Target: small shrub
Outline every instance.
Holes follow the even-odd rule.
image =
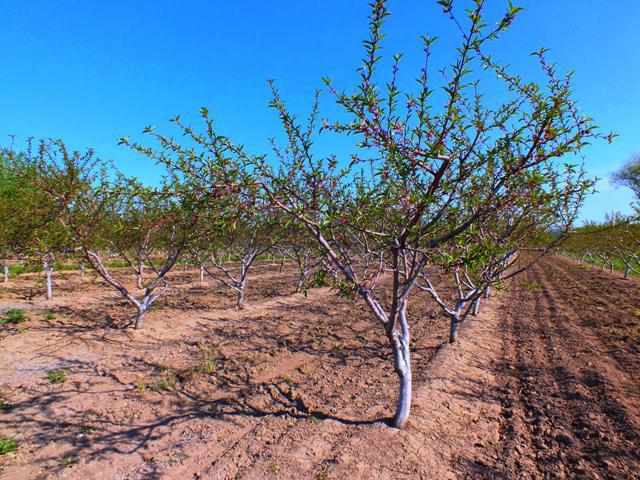
[[[309,283],[311,287],[317,287],[319,288],[331,285],[332,281],[331,277],[324,270],[320,270],[310,279]]]
[[[216,372],[217,366],[214,356],[209,354],[204,354],[200,359],[197,365],[193,369],[193,373],[199,375],[212,374]]]
[[[145,390],[146,386],[145,382],[140,381],[135,384],[135,386],[136,390],[141,393],[142,392]]]
[[[319,480],[328,480],[329,476],[328,477],[328,472],[327,470],[323,470],[321,471],[316,473],[316,479]]]
[[[276,475],[280,472],[280,468],[277,464],[273,463],[271,463],[268,467],[267,469],[269,473]]]
[[[0,411],[6,411],[11,409],[11,404],[8,403],[4,400],[0,399]]]
[[[18,446],[18,442],[13,438],[3,437],[0,436],[0,456],[17,450]]]
[[[66,371],[61,369],[57,370],[53,370],[49,371],[46,378],[52,383],[55,384],[64,383],[66,380]]]
[[[27,316],[24,310],[18,308],[9,309],[5,314],[4,318],[0,320],[0,325],[11,324],[17,324],[26,322]]]
[[[158,393],[162,393],[176,386],[176,378],[172,375],[164,375],[155,383],[154,388]]]
[[[75,457],[71,456],[65,456],[58,461],[59,466],[67,467],[71,466],[76,463],[77,459]]]
[[[44,316],[45,320],[52,320],[56,318],[56,317],[55,313],[51,310],[48,310],[48,311],[44,313]]]
[[[82,425],[80,429],[81,433],[90,433],[96,431],[98,428],[92,425],[86,424],[84,425]]]

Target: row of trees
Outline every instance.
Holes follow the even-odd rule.
[[[377,0],[371,6],[369,38],[364,42],[364,56],[355,87],[343,91],[325,79],[327,90],[341,111],[334,119],[320,121],[320,94],[316,94],[308,120],[302,122],[288,107],[273,81],[271,107],[280,119],[284,134],[273,140],[273,152],[258,155],[217,132],[207,109],[201,109],[202,127],[196,129],[178,117],[171,120],[178,136],[165,135],[150,127],[145,130],[149,143],[122,138],[121,143],[154,160],[165,175],[159,185],[149,186],[114,172],[112,166],[96,158],[92,152],[69,152],[61,141],[42,141],[17,154],[11,147],[3,152],[3,185],[18,202],[2,202],[3,259],[27,252],[47,265],[65,255],[78,254],[137,310],[135,326],[141,326],[145,313],[167,288],[167,274],[180,259],[189,259],[235,291],[241,307],[248,274],[257,257],[273,249],[296,262],[300,270],[299,289],[311,272],[318,269],[339,294],[363,300],[388,343],[399,380],[399,396],[393,424],[402,428],[410,414],[412,381],[410,331],[410,299],[417,290],[431,297],[450,322],[450,341],[455,343],[461,323],[479,310],[480,300],[495,285],[516,274],[564,238],[592,184],[580,167],[557,160],[578,153],[589,141],[602,137],[589,119],[580,114],[571,96],[570,75],[562,75],[545,59],[545,49],[535,53],[545,79],[541,84],[523,80],[491,57],[490,47],[515,19],[521,9],[511,6],[492,28],[486,24],[483,1],[475,0],[462,18],[454,12],[452,0],[438,1],[460,36],[456,59],[434,79],[430,59],[435,38],[423,37],[424,65],[412,90],[401,88],[401,55],[393,56],[388,69],[381,53],[384,23],[389,14],[385,1]],[[329,134],[357,137],[358,145],[348,159],[318,154],[316,145]],[[123,259],[139,278],[138,289],[128,288],[107,265],[112,258]],[[480,84],[491,73],[501,85],[503,102],[487,102]],[[222,261],[228,254],[241,262],[239,271]],[[519,255],[521,249],[536,246],[535,254]],[[443,293],[453,283],[456,293],[453,299]],[[451,279],[433,274],[445,270]]]
[[[628,188],[633,192],[635,199],[631,206],[635,213],[628,215],[613,213],[609,215],[601,222],[592,221],[570,231],[559,252],[584,264],[589,264],[594,268],[598,266],[603,270],[607,268],[611,274],[614,269],[621,269],[626,279],[630,273],[640,276],[640,154],[635,154],[611,175],[611,181],[614,185]]]
[[[625,279],[631,273],[640,276],[640,225],[635,217],[625,217],[618,215],[612,215],[603,222],[590,222],[578,228],[572,230],[563,244],[561,249],[561,253],[584,264],[588,264],[595,268],[599,266],[602,270],[607,269],[611,274],[616,269],[623,269]]]

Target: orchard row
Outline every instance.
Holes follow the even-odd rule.
[[[167,291],[167,275],[178,261],[187,259],[235,290],[241,308],[247,277],[257,257],[274,250],[295,260],[300,269],[299,289],[307,288],[313,271],[314,282],[332,286],[340,294],[360,299],[367,305],[393,353],[401,390],[393,424],[402,428],[410,413],[412,380],[409,319],[408,302],[414,291],[427,291],[450,322],[450,341],[454,343],[463,320],[478,311],[480,298],[563,240],[593,184],[570,160],[589,142],[604,138],[571,98],[570,75],[562,75],[546,59],[544,48],[533,55],[542,72],[540,83],[530,82],[513,73],[490,55],[492,46],[521,10],[512,6],[490,27],[484,16],[484,2],[476,1],[460,18],[450,0],[438,1],[459,36],[459,46],[451,63],[435,71],[430,62],[436,38],[423,37],[424,65],[411,83],[401,75],[402,55],[382,56],[383,25],[389,14],[385,1],[373,1],[369,18],[370,33],[354,87],[344,91],[325,78],[326,94],[335,104],[331,118],[322,119],[318,92],[305,122],[290,111],[273,81],[271,107],[282,123],[282,134],[273,139],[270,153],[254,152],[218,132],[206,108],[201,109],[201,122],[195,127],[178,116],[172,120],[173,133],[164,134],[149,126],[140,141],[123,138],[121,144],[154,161],[163,179],[153,186],[122,174],[91,152],[69,151],[61,140],[32,141],[25,149],[6,148],[2,155],[1,253],[4,259],[25,257],[42,263],[49,279],[53,264],[68,256],[81,257],[101,278],[130,303],[136,314],[135,328],[142,326],[145,313]],[[336,136],[346,136],[358,142],[349,156],[321,155]],[[114,258],[127,263],[139,280],[135,289],[124,284],[108,265]],[[440,283],[430,274],[437,269],[449,272],[451,282]],[[227,255],[240,261],[239,272],[222,262]],[[457,294],[452,300],[441,293],[453,281]],[[492,101],[486,100],[482,85],[489,83]]]

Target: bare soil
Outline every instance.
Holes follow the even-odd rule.
[[[640,283],[595,271],[555,258],[543,261],[484,304],[479,316],[466,321],[456,346],[446,345],[447,325],[425,295],[416,294],[408,314],[413,327],[414,408],[408,427],[400,432],[385,423],[395,406],[397,382],[382,333],[361,303],[349,301],[324,288],[310,290],[307,297],[294,292],[296,272],[287,266],[281,275],[277,265],[260,264],[249,280],[246,309],[235,311],[233,292],[209,281],[200,285],[196,271],[175,271],[168,298],[147,315],[143,330],[122,330],[133,312],[94,276],[67,272],[56,277],[53,301],[44,302],[39,276],[25,276],[3,287],[0,309],[23,308],[29,312],[29,322],[0,329],[1,435],[17,438],[19,451],[0,456],[0,478],[17,479],[226,479],[233,478],[336,479],[573,478],[640,479]],[[64,369],[67,381],[54,385],[45,376],[53,369]]]

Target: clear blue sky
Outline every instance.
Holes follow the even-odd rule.
[[[321,86],[320,77],[331,76],[338,86],[348,87],[361,57],[361,40],[366,37],[368,8],[365,0],[177,1],[88,1],[0,0],[0,142],[5,143],[8,135],[62,138],[74,148],[94,147],[100,157],[113,159],[121,170],[152,182],[158,177],[149,162],[132,155],[125,147],[116,147],[117,139],[125,134],[136,138],[144,126],[152,124],[169,131],[168,119],[179,112],[192,117],[200,106],[207,105],[225,133],[254,152],[267,151],[267,139],[279,133],[276,116],[266,106],[270,96],[265,80],[274,77],[292,107],[305,112],[313,90]],[[527,9],[495,50],[495,55],[526,77],[537,76],[537,65],[528,54],[542,45],[551,49],[551,58],[563,70],[575,70],[575,96],[583,110],[606,131],[613,130],[621,135],[613,145],[597,144],[584,151],[589,174],[604,178],[640,148],[640,42],[638,35],[640,0],[524,0],[513,2]],[[439,36],[434,61],[449,62],[458,37],[433,0],[396,0],[388,3],[394,14],[387,24],[386,53],[405,52],[402,72],[410,82],[421,60],[418,36],[428,32]],[[589,199],[581,218],[599,219],[610,210],[628,211],[631,193],[611,187],[605,179],[597,185],[601,193]],[[502,11],[505,0],[489,0],[492,12]]]

